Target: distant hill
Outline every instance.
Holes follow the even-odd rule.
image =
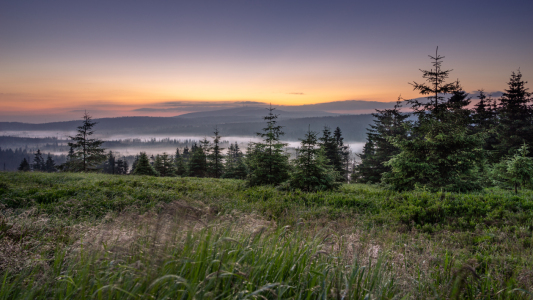
[[[227,118],[226,122],[234,122],[237,120],[240,122],[260,119],[267,114],[266,106],[264,107],[246,107],[230,108],[226,109],[202,112],[197,112],[185,114],[175,117],[178,118],[213,118],[213,117],[221,119]],[[280,119],[304,118],[311,117],[334,116],[340,115],[337,113],[333,113],[322,111],[288,111],[280,109],[275,109],[274,113],[278,115]]]
[[[181,135],[194,136],[210,136],[216,125],[223,136],[255,136],[265,125],[262,118],[267,112],[262,108],[234,108],[213,112],[193,113],[176,117],[126,117],[94,119],[97,123],[94,128],[97,134],[102,134],[106,139],[113,138],[113,135],[127,135],[133,137],[140,135],[175,136]],[[360,115],[341,115],[331,114],[324,116],[300,117],[308,114],[299,112],[291,113],[276,110],[280,115],[279,124],[284,126],[283,130],[286,134],[283,139],[294,140],[302,139],[310,124],[312,130],[321,131],[325,125],[333,128],[340,127],[347,141],[365,141],[366,129],[373,119],[370,114]],[[5,131],[73,131],[82,123],[81,119],[76,121],[56,122],[40,124],[32,124],[12,122],[0,122],[0,135],[5,135]]]

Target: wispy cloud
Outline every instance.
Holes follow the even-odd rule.
[[[304,93],[300,92],[290,92],[286,94],[293,95],[306,95]]]

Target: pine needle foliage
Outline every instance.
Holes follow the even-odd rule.
[[[300,147],[297,151],[297,158],[293,162],[293,171],[291,174],[290,187],[309,192],[332,190],[337,189],[341,184],[337,182],[338,174],[334,167],[329,164],[324,149],[318,144],[317,133],[311,131],[310,126],[303,140],[302,138]]]
[[[160,175],[158,173],[150,163],[148,156],[145,152],[141,152],[135,165],[135,168],[132,173],[134,175],[143,175],[156,176]]]
[[[406,121],[409,115],[401,112],[402,102],[401,96],[399,97],[393,109],[376,110],[372,115],[374,116],[374,124],[371,124],[367,134],[367,140],[362,153],[358,155],[362,162],[355,167],[353,179],[354,182],[367,183],[377,183],[381,182],[382,174],[391,170],[390,166],[384,164],[394,156],[400,153],[400,149],[393,144],[391,140],[393,138],[404,140],[408,139],[408,133]]]
[[[268,115],[264,117],[267,125],[262,132],[256,133],[262,140],[262,142],[252,144],[251,151],[248,152],[248,167],[250,171],[247,178],[249,186],[266,185],[277,185],[289,179],[289,174],[290,168],[288,155],[284,154],[284,147],[288,144],[280,142],[280,138],[284,133],[282,130],[282,126],[278,125],[276,120],[278,115],[274,114],[275,108],[268,107]]]
[[[33,159],[32,169],[35,171],[46,171],[45,161],[39,148],[37,151],[34,155],[34,161]]]
[[[516,150],[514,155],[510,157],[506,157],[499,163],[494,165],[492,172],[492,176],[496,184],[504,187],[507,186],[513,186],[516,194],[518,193],[518,187],[524,188],[530,186],[533,182],[533,158],[528,157],[529,151],[529,147],[524,143],[520,149]]]
[[[248,173],[244,160],[245,160],[244,155],[240,149],[237,142],[233,143],[235,144],[230,144],[226,158],[225,163],[225,171],[221,178],[241,179],[245,179]]]
[[[516,72],[513,72],[508,83],[508,88],[500,99],[498,110],[499,121],[498,132],[498,138],[500,142],[497,146],[499,158],[513,153],[517,150],[525,143],[531,148],[533,145],[533,110],[532,105],[527,104],[532,101],[531,94],[525,86],[527,82],[523,80],[520,70]]]
[[[423,71],[423,76],[431,85],[413,83],[414,89],[419,91],[423,95],[428,95],[428,102],[423,104],[417,100],[410,100],[417,121],[409,126],[408,130],[410,135],[409,139],[398,137],[388,139],[401,151],[383,164],[391,170],[383,174],[383,181],[397,190],[407,190],[422,187],[432,190],[444,190],[458,192],[463,192],[482,189],[479,172],[484,162],[485,154],[483,147],[486,136],[483,132],[474,134],[469,130],[471,122],[471,112],[467,107],[470,103],[470,98],[462,89],[458,81],[451,83],[444,83],[451,70],[441,71],[441,64],[444,57],[437,54],[431,57],[435,68],[430,71]],[[447,94],[451,95],[448,99],[443,98]]]
[[[159,173],[159,176],[164,177],[172,177],[176,176],[176,169],[174,161],[171,156],[170,156],[165,152],[160,155],[157,155],[155,159],[154,165],[154,169]]]
[[[67,164],[69,165],[65,168],[69,171],[83,171],[81,172],[95,171],[100,164],[107,158],[102,147],[103,141],[91,137],[94,133],[93,128],[96,123],[92,121],[92,117],[85,111],[83,118],[83,124],[77,128],[78,133],[74,136],[69,137],[72,141],[67,144],[72,148],[74,152]]]
[[[220,147],[220,137],[221,139],[220,133],[217,126],[215,128],[211,150],[208,156],[208,168],[210,175],[209,177],[219,178],[223,175],[224,171],[224,162],[225,156],[224,158],[223,152],[224,148]]]
[[[174,161],[175,163],[176,171],[176,175],[179,176],[185,176],[187,172],[187,170],[184,162],[183,155],[180,155],[179,148],[178,149],[177,147]]]

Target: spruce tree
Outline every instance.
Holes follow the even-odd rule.
[[[514,155],[510,157],[504,157],[499,163],[494,165],[492,171],[492,177],[497,185],[509,185],[514,187],[515,193],[518,193],[518,186],[525,187],[533,183],[533,158],[528,157],[529,151],[528,146],[524,143],[520,149],[518,149]]]
[[[176,174],[178,176],[185,176],[187,172],[182,155],[180,155],[179,150],[177,147],[174,162],[175,160]]]
[[[253,149],[249,152],[247,161],[249,169],[248,180],[248,184],[252,186],[261,185],[277,185],[286,181],[289,177],[290,167],[288,157],[283,150],[287,144],[281,142],[280,138],[284,133],[281,126],[277,125],[277,120],[278,115],[274,114],[275,108],[268,108],[268,115],[264,117],[268,127],[263,128],[263,132],[257,133],[257,135],[262,138],[262,142],[252,144]]]
[[[184,149],[183,150],[182,159],[184,164],[187,165],[188,163],[188,162],[190,155],[189,149],[187,145],[186,145]]]
[[[367,134],[367,141],[363,149],[363,153],[358,155],[361,160],[360,164],[356,166],[355,171],[356,175],[353,179],[357,182],[366,183],[377,183],[381,182],[382,174],[391,170],[389,166],[383,164],[388,161],[395,155],[400,153],[399,147],[394,146],[391,139],[395,138],[403,140],[407,139],[408,133],[405,125],[408,114],[401,113],[401,97],[399,97],[393,109],[376,110],[372,115],[374,116],[374,124],[370,125]]]
[[[34,171],[42,171],[42,172],[46,171],[45,161],[39,148],[35,154],[34,153],[34,158],[32,167]]]
[[[422,186],[432,190],[443,190],[463,192],[482,188],[478,171],[482,166],[484,159],[484,153],[483,146],[486,135],[482,133],[472,134],[469,128],[471,121],[470,110],[466,107],[470,101],[466,93],[462,91],[458,81],[453,83],[444,83],[450,71],[444,71],[440,69],[442,57],[437,54],[435,57],[431,56],[435,70],[427,71],[422,70],[424,77],[431,85],[413,83],[414,89],[420,91],[424,95],[428,95],[428,102],[423,104],[417,100],[411,100],[413,110],[417,120],[409,129],[411,138],[407,139],[396,137],[391,139],[393,145],[400,149],[400,153],[394,156],[383,165],[392,169],[383,174],[383,180],[397,190],[407,190]],[[447,101],[443,94],[452,94]]]
[[[532,107],[527,104],[531,101],[531,94],[525,86],[527,82],[522,80],[522,75],[519,69],[517,73],[513,72],[508,83],[508,87],[500,99],[498,110],[499,121],[498,132],[498,139],[501,143],[495,147],[498,149],[498,156],[501,157],[513,153],[520,148],[523,143],[526,143],[530,148],[533,147],[533,112]]]
[[[124,156],[122,159],[118,159],[116,165],[116,172],[114,173],[121,175],[127,175],[128,173],[128,167],[129,169],[128,163],[125,158]]]
[[[145,175],[156,176],[160,175],[158,173],[153,167],[150,163],[150,161],[146,153],[145,152],[141,152],[138,159],[137,163],[135,164],[135,168],[132,173],[134,175]]]
[[[50,154],[49,152],[45,163],[45,171],[49,173],[55,172],[57,171],[56,168],[55,163]]]
[[[103,168],[103,172],[109,174],[116,174],[116,168],[115,170],[116,165],[115,156],[114,156],[112,151],[109,151],[108,155],[106,156],[108,157],[106,162],[104,163]]]
[[[472,124],[471,129],[472,133],[478,133],[483,132],[487,134],[487,138],[483,147],[487,152],[489,156],[494,152],[495,146],[498,142],[496,133],[495,129],[498,123],[497,116],[497,112],[496,101],[493,100],[491,96],[487,96],[483,90],[478,90],[478,97],[479,101],[474,105],[474,109],[472,111]]]
[[[103,141],[90,137],[95,133],[92,129],[96,122],[92,122],[91,116],[85,112],[82,125],[78,127],[78,133],[74,136],[68,137],[74,142],[69,142],[68,145],[73,148],[74,154],[71,161],[68,162],[68,170],[73,171],[81,171],[85,172],[95,170],[97,166],[101,164],[106,158],[104,151],[101,147]]]
[[[133,174],[134,170],[135,170],[139,160],[139,155],[135,155],[133,163],[132,162],[131,174]]]
[[[192,151],[188,161],[188,176],[195,177],[206,177],[206,155],[202,147],[195,144],[193,144]]]
[[[174,177],[176,172],[174,160],[166,153],[165,152],[160,155],[158,154],[156,157],[154,165],[155,170],[158,172],[161,177]]]
[[[301,143],[300,147],[297,151],[298,153],[297,158],[293,161],[294,169],[291,175],[290,182],[291,188],[296,188],[308,192],[330,190],[338,188],[341,184],[337,182],[338,175],[333,166],[329,164],[325,154],[324,148],[319,146],[316,133],[311,131],[309,125],[309,129]]]
[[[223,174],[224,170],[224,165],[223,161],[225,156],[221,153],[225,149],[220,146],[220,138],[219,132],[217,126],[215,128],[213,139],[213,145],[211,149],[211,153],[208,154],[208,171],[211,176],[215,178],[220,178]]]
[[[324,126],[320,139],[320,146],[323,150],[325,154],[327,159],[328,165],[332,166],[339,176],[337,180],[341,181],[345,178],[343,177],[344,171],[343,159],[340,148],[334,135],[333,136],[330,129],[328,126]]]
[[[360,158],[360,162],[357,164],[354,162],[351,178],[351,182],[364,183],[373,183],[380,182],[382,173],[379,172],[375,172],[374,167],[382,164],[375,160],[375,150],[374,143],[372,139],[368,139],[363,148],[362,153],[356,155]]]
[[[226,158],[225,171],[221,178],[245,179],[247,175],[247,169],[244,160],[244,156],[239,147],[236,141],[234,144],[230,144]]]
[[[342,132],[340,128],[341,127],[336,127],[336,128],[333,134],[336,145],[337,143],[337,148],[339,152],[339,156],[341,157],[341,163],[336,169],[339,173],[343,181],[348,181],[348,172],[350,161],[350,152],[349,147],[348,145],[344,145],[344,139],[342,136]]]
[[[31,170],[30,165],[26,159],[27,158],[23,158],[23,160],[20,164],[18,168],[19,171],[23,171],[26,172]]]

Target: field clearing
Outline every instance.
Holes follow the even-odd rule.
[[[294,298],[379,299],[403,298],[414,299],[466,298],[471,299],[531,299],[533,291],[533,191],[523,190],[516,195],[510,191],[490,189],[470,194],[434,193],[419,191],[398,193],[375,186],[354,184],[343,185],[339,191],[312,194],[280,191],[271,187],[247,188],[244,181],[201,178],[165,178],[95,174],[41,173],[5,173],[0,173],[0,299],[38,298],[161,299],[167,298],[200,299],[255,298],[278,299]]]

